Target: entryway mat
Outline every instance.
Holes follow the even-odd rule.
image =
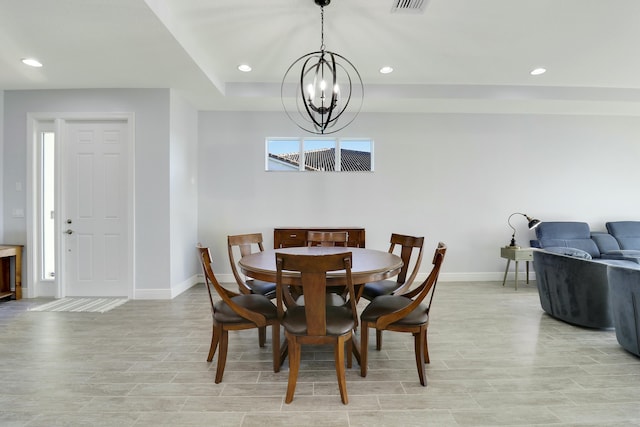
[[[128,298],[62,298],[45,304],[30,308],[30,311],[41,311],[64,312],[91,312],[104,313],[127,302]]]

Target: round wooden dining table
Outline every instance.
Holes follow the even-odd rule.
[[[302,255],[312,255],[319,256],[323,255],[348,252],[352,252],[352,281],[356,290],[357,298],[361,293],[361,289],[365,283],[373,282],[396,276],[404,264],[399,256],[388,252],[363,248],[341,247],[328,247],[314,246],[312,247],[296,247],[273,249],[255,253],[241,258],[238,263],[243,274],[254,279],[275,283],[277,274],[275,253],[284,253]],[[327,284],[336,285],[345,285],[345,271],[327,272]],[[283,271],[282,285],[298,285],[301,281],[298,273]],[[352,338],[354,344],[352,349],[358,363],[360,363],[360,350],[355,335]],[[281,364],[287,356],[287,342],[285,339],[280,352]]]
[[[403,261],[399,256],[383,251],[362,248],[342,247],[328,247],[314,246],[312,247],[295,247],[266,250],[243,257],[238,261],[241,271],[247,276],[259,280],[276,283],[276,266],[275,253],[283,253],[301,255],[312,255],[319,256],[323,255],[348,252],[352,252],[352,280],[355,286],[386,279],[397,275],[403,265]],[[327,283],[333,285],[344,285],[344,270],[327,273]],[[299,274],[284,271],[283,276],[283,284],[290,285],[299,284]]]

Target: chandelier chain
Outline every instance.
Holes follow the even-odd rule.
[[[321,51],[324,51],[325,49],[324,38],[324,6],[321,6]]]

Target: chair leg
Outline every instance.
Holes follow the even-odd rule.
[[[366,377],[367,373],[367,366],[368,346],[368,342],[369,326],[368,322],[363,321],[361,325],[360,340],[361,347],[360,352],[360,368],[362,377]]]
[[[259,338],[259,347],[261,347],[261,348],[265,346],[266,338],[266,327],[260,327],[258,328]]]
[[[289,372],[288,385],[285,399],[285,403],[291,403],[295,392],[300,362],[300,355],[301,349],[296,337],[287,333],[289,362]]]
[[[273,364],[273,368],[276,373],[280,371],[281,362],[280,357],[280,326],[277,322],[272,325],[272,340]]]
[[[353,340],[351,339],[346,341],[346,352],[347,364],[347,368],[351,369],[352,367],[353,353]]]
[[[424,357],[424,341],[425,331],[422,327],[418,332],[414,333],[414,347],[416,364],[421,385],[426,386],[425,370]]]
[[[346,386],[346,378],[344,362],[344,349],[346,340],[351,341],[351,337],[349,333],[349,335],[341,336],[337,337],[337,342],[334,348],[334,353],[336,369],[337,379],[340,392],[341,398],[343,404],[348,404],[348,398]]]
[[[381,350],[382,344],[382,330],[380,330],[376,329],[376,350],[379,351]]]
[[[219,332],[217,329],[216,325],[213,325],[212,330],[212,338],[209,353],[207,358],[207,362],[211,362],[215,354],[215,352],[217,348],[219,340]]]
[[[220,330],[219,350],[217,368],[215,380],[216,384],[221,382],[223,376],[226,363],[227,352],[228,348],[228,331],[221,327]]]
[[[427,329],[425,329],[424,338],[424,362],[429,365],[430,361],[428,347],[428,338]]]

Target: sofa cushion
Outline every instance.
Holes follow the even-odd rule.
[[[535,230],[537,239],[541,248],[554,247],[566,247],[579,249],[588,253],[592,258],[596,258],[600,257],[600,252],[596,244],[591,238],[591,232],[588,224],[584,222],[542,222]]]
[[[640,221],[618,221],[614,222],[607,222],[606,227],[610,234],[614,236],[623,250],[640,250]]]
[[[590,260],[593,258],[588,252],[578,249],[570,247],[545,247],[544,249],[545,251],[579,258]]]
[[[636,250],[613,250],[615,251],[610,251],[601,255],[602,259],[607,261],[612,260],[623,260],[627,262],[631,262],[636,264],[640,264],[640,251]]]
[[[600,253],[603,254],[614,251],[621,250],[619,244],[615,237],[610,234],[606,232],[591,232],[591,238],[596,244],[598,248]]]

